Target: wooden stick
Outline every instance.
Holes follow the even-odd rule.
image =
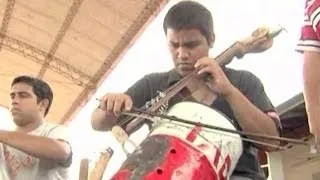
[[[113,154],[113,150],[110,148],[109,148],[104,152],[102,152],[100,157],[93,170],[90,174],[90,180],[101,180],[103,176],[105,170]],[[128,134],[119,126],[114,126],[112,129],[112,133],[113,135],[119,143],[123,145],[123,143],[129,139]]]
[[[86,158],[85,158],[81,160],[80,165],[79,180],[88,180],[89,163],[89,160]]]
[[[113,151],[110,147],[103,152],[102,151],[99,160],[97,161],[93,170],[90,174],[90,180],[102,180],[102,178],[104,174],[106,168],[113,154]]]

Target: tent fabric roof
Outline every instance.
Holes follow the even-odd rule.
[[[132,44],[146,26],[161,10],[168,0],[62,0],[8,0],[0,2],[0,20],[1,24],[0,31],[0,105],[8,107],[10,87],[12,79],[19,75],[29,75],[41,78],[50,84],[54,93],[54,103],[46,121],[61,123],[69,122],[75,113],[85,104],[101,82],[112,69],[123,54]]]

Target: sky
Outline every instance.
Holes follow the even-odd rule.
[[[242,69],[250,71],[260,78],[271,101],[275,106],[279,105],[290,98],[302,91],[302,62],[301,55],[294,51],[294,49],[299,39],[301,26],[303,23],[303,16],[304,0],[197,0],[203,4],[212,12],[214,20],[214,28],[216,37],[216,41],[210,52],[211,57],[215,57],[224,50],[236,41],[244,38],[251,34],[254,30],[262,25],[266,25],[272,27],[283,26],[287,31],[275,38],[272,48],[263,53],[246,55],[240,60],[236,59],[228,66],[237,69]],[[91,129],[90,120],[91,113],[98,104],[96,99],[101,97],[108,92],[124,92],[127,88],[146,74],[153,72],[161,72],[170,70],[173,66],[166,44],[166,40],[162,27],[163,18],[169,7],[178,1],[171,0],[168,4],[153,22],[149,25],[141,36],[129,50],[96,92],[88,103],[83,108],[69,125],[71,133],[71,141],[75,156],[72,176],[77,180],[80,159],[85,157],[90,158],[90,167],[93,167],[95,161],[98,157],[100,151],[104,148],[111,147],[115,152],[104,175],[104,179],[108,179],[120,166],[126,157],[119,145],[109,132],[96,132]],[[138,144],[147,136],[147,127],[143,128],[129,137]],[[9,114],[0,108],[0,113],[5,115],[0,117],[10,118]]]

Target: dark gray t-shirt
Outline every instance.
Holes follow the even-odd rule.
[[[181,78],[179,76],[174,69],[170,71],[162,73],[152,73],[145,76],[129,88],[125,93],[129,95],[132,98],[134,107],[139,108],[145,105],[145,103],[149,101],[153,98],[157,96],[159,91],[162,92],[166,90],[170,86],[176,82]],[[253,104],[264,112],[275,112],[274,107],[267,96],[264,90],[263,86],[261,82],[256,76],[251,73],[247,71],[241,70],[235,70],[228,68],[223,68],[224,72],[232,84],[240,90]],[[266,178],[261,168],[258,160],[257,151],[253,144],[243,141],[243,152],[235,169],[233,175],[242,176],[251,178],[255,180],[262,180]],[[226,115],[232,120],[234,120],[235,125],[241,130],[241,129],[235,117],[231,108],[226,100],[222,97],[218,96],[211,106],[219,110]]]

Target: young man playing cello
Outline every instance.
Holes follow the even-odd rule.
[[[257,77],[246,71],[240,71],[227,68],[221,68],[213,59],[209,57],[209,49],[213,46],[215,39],[213,28],[213,21],[210,11],[198,3],[190,1],[183,1],[173,6],[168,12],[164,20],[163,26],[166,36],[168,45],[175,67],[171,71],[163,73],[153,73],[145,76],[137,82],[124,93],[109,93],[105,95],[101,101],[100,106],[93,112],[91,121],[93,129],[103,131],[109,131],[117,122],[117,118],[120,113],[125,110],[129,110],[133,107],[141,107],[152,98],[156,97],[158,91],[164,91],[173,84],[194,70],[199,69],[198,74],[209,73],[213,80],[211,86],[212,90],[217,94],[211,107],[218,109],[230,118],[235,120],[235,122],[243,131],[275,136],[279,136],[279,124],[277,120],[273,115],[275,112],[274,108],[264,91],[263,85]],[[233,180],[256,180],[265,179],[265,177],[259,163],[257,155],[257,150],[252,143],[243,142],[243,152],[231,178]]]

